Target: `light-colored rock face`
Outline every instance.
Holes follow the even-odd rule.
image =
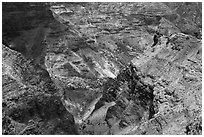
[[[45,89],[49,94],[48,96],[60,97],[62,103],[60,108],[72,114],[75,122],[78,126],[78,130],[80,134],[147,134],[151,135],[156,134],[200,134],[201,130],[202,86],[202,53],[201,30],[201,10],[200,3],[145,3],[141,2],[137,3],[98,3],[94,2],[92,3],[50,3],[48,5],[53,17],[52,19],[48,18],[49,24],[44,21],[41,25],[32,24],[32,29],[22,31],[19,36],[12,40],[9,48],[3,45],[3,74],[10,77],[26,88],[34,88]],[[66,134],[62,128],[57,128],[55,134]],[[53,115],[54,119],[50,118],[49,124],[56,123],[57,117]],[[26,52],[19,51],[17,47],[24,47]],[[3,97],[5,102],[11,98],[6,99],[7,89]],[[20,94],[24,94],[24,90],[20,89]],[[46,14],[42,16],[50,17]],[[8,96],[13,93],[8,92]],[[12,99],[17,96],[11,96]],[[25,126],[24,122],[21,126]]]
[[[203,72],[194,70],[196,69],[201,70],[201,60],[196,57],[200,56],[201,41],[189,34],[193,34],[179,24],[179,21],[186,20],[182,18],[183,13],[179,13],[175,12],[175,6],[163,3],[102,3],[87,3],[83,5],[71,6],[64,4],[64,7],[57,7],[51,8],[56,19],[66,26],[70,27],[72,32],[77,34],[78,38],[84,38],[86,42],[80,44],[80,47],[74,46],[72,42],[67,41],[66,46],[69,51],[70,58],[66,57],[65,62],[68,61],[70,65],[75,71],[77,76],[101,78],[105,77],[116,78],[122,68],[126,65],[131,62],[145,74],[156,77],[153,81],[155,85],[154,90],[155,119],[152,119],[152,123],[143,117],[144,121],[147,121],[146,126],[154,126],[155,128],[144,128],[142,132],[139,130],[144,124],[133,126],[139,128],[127,127],[122,130],[120,127],[121,121],[116,118],[112,124],[108,126],[102,120],[96,124],[93,122],[85,124],[84,134],[159,134],[183,134],[187,133],[186,128],[187,124],[193,119],[193,115],[200,111],[201,103],[195,104],[201,96],[201,89],[197,87],[201,86],[201,77],[198,76]],[[63,77],[69,77],[67,72],[62,69],[58,74],[58,69],[52,74]],[[154,122],[157,118],[157,115],[161,115],[166,123],[159,128],[161,120]],[[125,119],[126,123],[129,120],[133,122],[139,117],[130,116]],[[188,118],[184,117],[188,108],[192,111],[188,114]],[[143,110],[141,112],[148,116],[151,113]],[[194,29],[193,23],[189,24],[190,29]],[[197,66],[189,70],[189,66]],[[84,68],[89,75],[83,73]],[[185,94],[192,94],[193,96],[183,95]],[[67,56],[64,52],[62,56]],[[146,83],[152,83],[151,80]],[[189,21],[192,17],[188,17]],[[187,34],[183,34],[184,30]],[[176,122],[180,120],[184,122]],[[119,129],[123,132],[118,132]],[[192,103],[186,103],[190,101]],[[111,127],[109,130],[107,127]]]

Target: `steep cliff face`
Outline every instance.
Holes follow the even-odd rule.
[[[202,57],[202,31],[202,11],[201,3],[95,3],[33,3],[11,4],[3,3],[3,45],[3,87],[3,134],[130,134],[201,134],[202,128]],[[18,21],[15,28],[12,18],[18,16]]]
[[[74,125],[74,117],[66,110],[61,101],[61,99],[55,86],[50,77],[49,73],[43,68],[44,64],[43,65],[44,60],[43,53],[44,46],[43,41],[45,37],[45,28],[39,25],[40,22],[48,23],[47,17],[42,15],[42,19],[39,14],[44,13],[45,7],[33,2],[33,9],[32,7],[32,3],[4,3],[3,10],[3,39],[9,37],[10,41],[3,41],[2,48],[2,86],[3,96],[2,107],[3,111],[2,122],[2,134],[73,134],[77,134],[77,131]],[[13,17],[19,18],[18,20],[14,20],[20,24],[13,24]],[[19,34],[14,34],[11,38],[10,34],[14,33],[19,31]],[[23,21],[28,21],[27,24]],[[13,26],[15,30],[11,29]],[[52,14],[50,14],[51,18]]]
[[[71,114],[68,112],[66,110],[62,104],[60,96],[57,93],[55,86],[51,80],[47,71],[40,67],[39,65],[35,64],[31,61],[26,59],[22,54],[12,50],[7,47],[3,45],[3,72],[2,77],[3,85],[3,114],[2,118],[3,130],[3,134],[77,134],[77,131],[73,128],[74,120]]]

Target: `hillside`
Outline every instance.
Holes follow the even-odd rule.
[[[2,3],[2,110],[2,134],[10,134],[15,135],[20,134],[31,135],[71,134],[94,135],[181,135],[202,135],[202,4],[195,2],[177,3],[173,2],[165,3],[113,2],[107,3],[103,2],[75,3],[66,2],[62,3],[55,2],[51,3]]]

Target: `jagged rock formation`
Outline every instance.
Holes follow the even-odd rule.
[[[41,54],[36,54],[34,48],[42,46],[41,42],[44,38],[44,33],[39,37],[37,34],[32,37],[33,35],[28,36],[30,39],[23,39],[30,43],[30,45],[25,45],[25,49],[30,53],[19,51],[18,43],[21,47],[21,39],[18,38],[24,36],[25,33],[23,33],[18,37],[12,39],[16,40],[20,40],[19,42],[15,42],[18,46],[10,48],[10,42],[4,43],[8,46],[2,45],[2,70],[3,68],[2,76],[3,86],[2,84],[3,93],[2,110],[3,108],[2,125],[3,127],[2,134],[68,134],[78,134],[76,129],[74,125],[74,119],[72,115],[65,109],[61,101],[61,98],[58,93],[54,84],[51,79],[49,73],[42,66],[41,62],[37,61],[37,60],[41,59]],[[36,30],[37,28],[38,34],[42,33],[41,29],[44,29],[37,26],[33,26],[29,25],[30,28],[27,33],[28,34],[34,32],[30,29]],[[14,14],[20,15],[25,12],[16,13],[14,9],[12,8],[11,13],[13,9]],[[16,28],[20,31],[25,31],[24,28]],[[26,19],[29,19],[28,16],[24,15]],[[35,42],[29,40],[34,39]],[[10,9],[5,7],[8,11]],[[13,23],[12,26],[9,27],[14,27]],[[44,19],[42,17],[41,21]],[[22,23],[23,27],[27,27],[23,25]],[[13,6],[15,7],[15,3]],[[28,8],[28,4],[26,7]]]
[[[74,120],[71,114],[66,111],[62,104],[60,97],[57,93],[57,91],[46,70],[42,69],[37,65],[30,61],[25,59],[22,54],[12,50],[7,47],[3,46],[3,72],[2,76],[3,84],[3,121],[3,134],[77,134],[77,133],[73,126]]]
[[[3,45],[2,49],[3,67],[3,134],[115,134],[129,135],[177,134],[201,134],[202,130],[202,54],[201,31],[202,25],[202,11],[201,3],[97,3],[26,3],[22,5],[14,3],[10,4],[3,3]],[[9,20],[18,14],[18,20],[26,21],[15,25]],[[29,7],[33,7],[25,14]],[[19,32],[16,34],[12,31]]]

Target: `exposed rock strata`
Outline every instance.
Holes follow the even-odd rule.
[[[6,46],[3,45],[3,130],[3,134],[79,134],[114,134],[142,135],[165,134],[201,134],[202,130],[202,55],[201,31],[202,15],[200,3],[44,3],[44,7],[34,3],[34,8],[24,16],[19,18],[25,19],[35,17],[32,21],[31,25],[24,23],[15,28],[21,36],[11,36],[13,24],[8,20],[15,15],[22,15],[25,11],[19,5],[3,5],[3,41]],[[24,9],[32,5],[25,3]],[[11,24],[4,25],[5,21]],[[50,11],[45,9],[50,7]],[[21,12],[11,12],[12,10]],[[74,122],[77,127],[77,132],[75,127]],[[39,9],[37,13],[36,6]]]

